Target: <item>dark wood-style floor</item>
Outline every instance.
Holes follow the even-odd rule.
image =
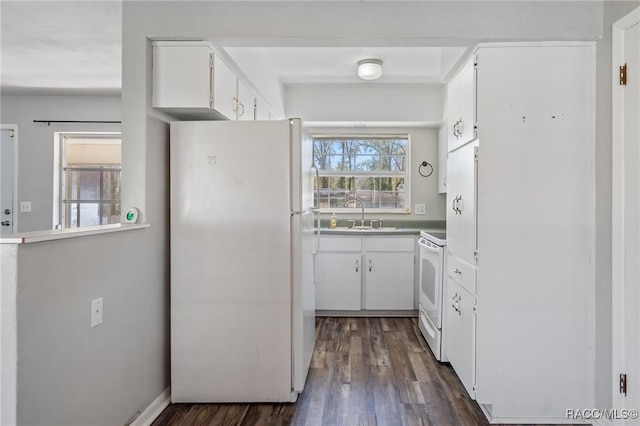
[[[449,364],[438,363],[420,335],[415,318],[338,318],[329,317],[316,319],[317,331],[316,346],[304,391],[295,404],[177,404],[169,406],[151,426],[214,425],[390,425],[418,425],[467,426],[488,424],[478,405],[468,395]]]

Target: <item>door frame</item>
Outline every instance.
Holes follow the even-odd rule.
[[[13,170],[13,182],[12,205],[12,232],[16,234],[18,227],[18,179],[18,150],[19,130],[19,126],[16,124],[0,124],[0,131],[13,131],[14,145],[13,159],[14,163]]]
[[[625,371],[625,300],[624,296],[625,288],[625,211],[624,160],[625,148],[623,127],[624,99],[623,88],[616,77],[619,72],[618,67],[624,62],[624,32],[633,26],[640,23],[640,7],[630,13],[614,23],[612,30],[612,85],[612,332],[612,408],[625,409],[625,399],[619,392],[619,374]]]

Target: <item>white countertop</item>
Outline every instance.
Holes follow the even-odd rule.
[[[104,225],[85,227],[66,229],[60,229],[35,231],[11,234],[0,237],[0,244],[23,244],[63,239],[108,233],[148,228],[151,224],[114,224],[110,225]]]

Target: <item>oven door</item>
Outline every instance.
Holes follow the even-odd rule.
[[[444,248],[433,243],[421,237],[419,241],[420,251],[420,266],[419,268],[420,278],[419,301],[422,308],[434,325],[440,330],[442,326],[442,298],[443,286],[442,279]]]

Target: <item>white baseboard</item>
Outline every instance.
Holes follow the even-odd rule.
[[[164,410],[171,402],[171,396],[170,387],[168,387],[128,426],[150,426],[153,422]]]

